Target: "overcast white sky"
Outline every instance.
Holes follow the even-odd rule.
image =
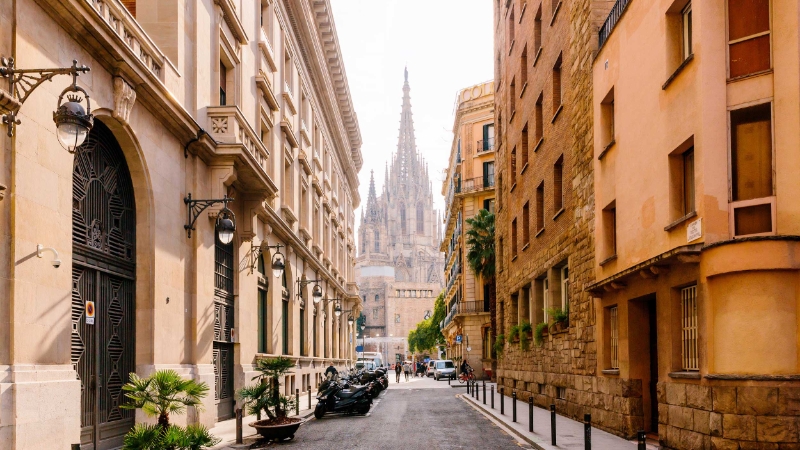
[[[447,162],[452,141],[453,109],[457,91],[493,78],[493,64],[492,3],[487,0],[331,0],[335,24],[343,55],[349,85],[357,114],[363,142],[362,149],[364,164],[359,176],[362,206],[366,204],[369,186],[370,170],[375,170],[378,195],[383,184],[385,164],[396,149],[402,97],[403,67],[408,65],[411,100],[418,151],[428,160],[430,176],[433,182],[434,207],[442,211],[441,173]],[[360,208],[356,213],[357,226],[360,219]]]

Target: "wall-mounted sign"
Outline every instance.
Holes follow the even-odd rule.
[[[460,334],[456,336],[456,342],[457,344],[461,344],[462,342],[462,334],[461,336]]]
[[[688,224],[687,229],[687,243],[695,240],[701,238],[702,235],[701,218],[698,218],[697,220]]]
[[[88,301],[85,303],[86,325],[94,325],[95,321],[95,315],[96,311],[95,306],[95,301]]]

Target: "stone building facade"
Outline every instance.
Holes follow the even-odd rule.
[[[81,443],[83,448],[116,448],[139,415],[118,407],[126,401],[120,389],[132,371],[143,377],[159,369],[172,369],[211,386],[203,407],[173,418],[174,422],[211,425],[233,416],[235,390],[252,381],[256,358],[285,354],[295,362],[295,369],[284,381],[285,393],[312,388],[329,362],[342,367],[354,360],[354,337],[344,315],[337,319],[334,307],[358,313],[360,301],[354,276],[354,209],[360,204],[357,175],[361,165],[360,135],[328,1],[230,0],[20,0],[0,3],[0,53],[21,69],[69,67],[75,58],[92,69],[77,80],[91,100],[95,126],[74,156],[60,147],[52,117],[61,91],[71,80],[61,75],[33,90],[19,110],[14,136],[0,138],[2,199],[0,203],[0,440],[3,449],[55,449]],[[224,206],[218,203],[200,212],[189,237],[190,212],[184,198],[196,199],[234,198],[228,205],[237,227],[230,245],[216,238],[215,221]],[[278,250],[285,257],[286,270],[277,278],[269,267]],[[309,294],[316,282],[331,301],[314,305]],[[2,82],[4,114],[15,109],[6,79]],[[85,320],[89,300],[97,307],[93,325]],[[37,244],[57,251],[58,265],[48,249],[37,259]]]
[[[594,266],[597,281],[589,287],[595,300],[598,383],[641,383],[643,428],[657,435],[663,449],[800,449],[800,323],[798,244],[800,233],[800,188],[798,147],[800,143],[800,55],[797,1],[670,0],[650,3],[632,1],[610,17],[600,35],[602,45],[593,65],[593,89],[596,256]]]
[[[491,351],[491,327],[488,285],[469,268],[466,258],[468,250],[466,243],[467,219],[472,218],[482,209],[495,212],[495,143],[494,120],[494,83],[490,81],[463,89],[458,93],[456,114],[453,129],[454,135],[446,177],[442,186],[442,193],[445,197],[444,237],[440,245],[440,250],[445,253],[444,278],[446,282],[445,299],[448,314],[440,325],[448,346],[448,358],[458,361],[466,358],[478,378],[492,378],[493,362]]]
[[[495,111],[497,182],[496,186],[497,334],[507,337],[514,327],[547,323],[540,346],[534,343],[534,332],[527,333],[528,349],[516,338],[506,344],[498,356],[497,380],[501,387],[526,401],[532,396],[536,404],[545,408],[554,403],[559,414],[582,420],[585,413],[591,413],[594,426],[630,437],[641,425],[641,381],[597,378],[596,318],[593,294],[585,290],[595,279],[594,196],[593,171],[592,62],[598,47],[597,33],[614,2],[589,0],[551,1],[511,0],[495,2],[494,28],[495,52]],[[559,309],[568,315],[567,323],[554,324],[547,308]]]
[[[408,73],[406,69],[397,148],[390,167],[387,163],[381,195],[376,194],[374,175],[371,175],[368,199],[363,209],[359,231],[359,254],[356,260],[356,278],[362,298],[363,310],[366,316],[365,351],[378,351],[384,355],[384,361],[391,362],[408,356],[407,336],[426,315],[433,313],[434,302],[442,287],[442,255],[437,248],[441,237],[440,216],[433,208],[432,184],[429,177],[427,164],[417,152],[411,106]]]

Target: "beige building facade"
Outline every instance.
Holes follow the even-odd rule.
[[[760,1],[722,0],[698,2],[696,1],[620,2],[600,32],[601,47],[593,65],[593,86],[596,257],[594,266],[597,282],[588,287],[595,297],[598,384],[620,380],[640,384],[642,428],[657,436],[666,449],[797,448],[800,417],[800,314],[797,288],[800,270],[795,257],[800,233],[798,159],[800,83],[799,9],[797,1]]]
[[[0,449],[65,449],[80,442],[85,449],[115,448],[128,428],[145,417],[118,407],[126,401],[121,389],[131,371],[143,376],[159,369],[173,369],[212,387],[203,407],[174,420],[211,426],[234,415],[235,390],[252,381],[256,358],[286,354],[297,366],[283,382],[286,394],[315,388],[319,375],[330,362],[344,368],[354,359],[355,334],[345,319],[361,309],[354,271],[354,210],[359,204],[357,175],[361,165],[361,141],[328,1],[134,0],[19,0],[0,3],[0,53],[21,69],[69,67],[74,58],[92,69],[77,79],[90,98],[95,126],[74,156],[60,147],[52,117],[60,92],[71,80],[61,75],[33,90],[19,110],[14,136],[2,138],[0,229]],[[216,237],[215,219],[222,213],[235,218],[236,230],[229,245]],[[202,211],[184,202],[190,195],[193,200],[233,198],[225,212],[219,202]],[[285,261],[285,271],[276,277],[269,266],[279,251]],[[314,304],[310,291],[318,283],[327,300]],[[59,265],[48,250],[37,258],[37,245],[56,250]],[[94,324],[87,320],[87,302],[94,302]],[[185,226],[197,215],[190,237]]]
[[[494,114],[494,83],[490,81],[463,89],[458,93],[456,114],[453,129],[454,135],[446,176],[442,186],[442,193],[445,197],[444,237],[439,248],[445,254],[444,278],[446,282],[445,299],[447,315],[440,326],[448,347],[448,358],[458,361],[467,359],[478,378],[491,378],[493,363],[491,351],[491,324],[488,285],[470,269],[466,258],[468,250],[466,243],[467,219],[474,217],[482,209],[495,213],[495,147]]]
[[[405,69],[398,142],[391,163],[387,163],[381,195],[376,194],[374,175],[371,175],[368,197],[358,230],[360,247],[355,269],[366,321],[364,336],[365,351],[382,352],[385,362],[390,363],[410,357],[407,339],[409,333],[420,322],[433,313],[434,302],[442,287],[442,256],[438,248],[441,233],[440,216],[433,208],[432,184],[429,177],[427,164],[417,150],[408,77]]]

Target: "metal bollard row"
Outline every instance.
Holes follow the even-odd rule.
[[[554,404],[550,404],[551,420],[551,442],[553,446],[557,446],[556,439],[556,408]]]
[[[585,450],[591,450],[591,414],[586,413],[588,414],[584,414],[584,432]]]
[[[517,395],[516,391],[512,391],[512,420],[515,424],[517,420],[517,410],[516,406],[517,402]]]
[[[533,396],[532,393],[529,397],[528,401],[529,405],[529,432],[533,433],[534,431],[534,405]]]

